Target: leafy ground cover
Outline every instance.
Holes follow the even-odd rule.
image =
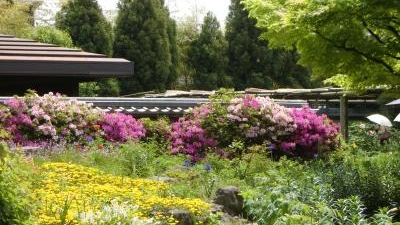
[[[195,224],[246,224],[238,220],[227,222],[221,212],[213,210],[213,199],[218,188],[233,185],[239,187],[245,200],[242,217],[251,223],[264,224],[396,224],[398,220],[398,204],[400,200],[400,143],[398,131],[392,130],[392,140],[382,147],[376,137],[371,135],[372,124],[353,123],[350,132],[352,137],[348,143],[341,142],[336,125],[326,117],[317,115],[307,108],[292,110],[275,105],[270,99],[251,96],[242,97],[226,95],[216,96],[209,105],[203,105],[173,124],[164,118],[137,120],[126,115],[94,113],[92,123],[79,119],[60,122],[64,115],[54,113],[42,97],[33,95],[29,100],[40,102],[28,107],[24,106],[26,99],[16,99],[12,105],[23,110],[13,111],[11,107],[0,110],[1,126],[0,138],[5,141],[0,145],[0,224],[180,224],[170,211],[176,209],[186,210],[191,216]],[[64,103],[55,95],[45,96],[55,102],[49,105],[69,105],[77,110],[67,118],[82,117],[79,111],[91,111],[89,107],[80,103]],[[49,126],[55,133],[44,133],[36,127],[41,124]],[[27,143],[35,145],[27,151]],[[222,100],[231,104],[218,104]],[[32,111],[40,111],[40,115]]]

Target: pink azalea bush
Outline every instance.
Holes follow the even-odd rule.
[[[198,161],[204,157],[207,153],[206,151],[217,146],[217,140],[208,136],[206,129],[201,128],[200,117],[208,114],[207,105],[203,105],[193,110],[193,114],[188,117],[181,117],[178,121],[173,123],[171,132],[170,136],[172,148],[172,153],[176,154],[181,153],[186,154],[190,156],[192,161]]]
[[[299,109],[292,109],[286,108],[274,102],[269,97],[258,97],[251,95],[244,95],[246,96],[230,99],[227,105],[218,100],[195,108],[191,114],[179,119],[179,121],[173,124],[172,135],[172,150],[174,153],[178,152],[187,154],[198,160],[205,156],[205,150],[211,147],[220,150],[227,149],[231,144],[239,141],[245,144],[246,148],[255,145],[266,145],[277,154],[284,154],[292,156],[309,157],[315,155],[319,150],[323,149],[327,151],[332,150],[337,143],[338,127],[330,120],[325,116],[320,116],[310,109],[306,107]],[[245,151],[238,154],[246,153]]]
[[[292,134],[296,128],[296,127],[288,109],[275,103],[269,97],[256,97],[253,95],[245,95],[244,97],[233,99],[227,109],[228,114],[226,115],[226,119],[230,125],[237,126],[239,129],[237,133],[233,134],[236,139],[243,140],[251,144],[261,144],[266,140],[273,143],[286,138]]]
[[[27,146],[36,146],[45,148],[62,143],[63,144],[69,144],[73,143],[84,144],[92,141],[96,138],[103,138],[110,141],[123,142],[130,140],[137,140],[145,135],[145,130],[142,123],[135,120],[131,115],[117,114],[107,114],[94,108],[89,104],[75,100],[66,100],[59,94],[50,93],[39,97],[36,93],[30,93],[23,97],[17,97],[6,100],[2,109],[0,109],[0,123],[3,124],[4,129],[11,134],[12,142],[18,145]]]
[[[110,114],[105,114],[100,122],[101,128],[105,134],[106,140],[110,141],[121,142],[125,142],[130,140],[134,140],[136,141],[145,136],[146,131],[142,122],[134,118],[130,115],[128,115],[121,113],[108,113]]]
[[[337,138],[339,134],[339,128],[337,124],[336,124],[325,115],[320,116],[316,114],[317,113],[306,106],[302,108],[295,108],[291,109],[291,116],[293,117],[297,127],[294,133],[290,137],[290,139],[281,143],[281,149],[289,155],[300,156],[304,158],[310,158],[317,155],[321,152],[328,150],[328,151],[335,147],[338,143]]]
[[[60,94],[54,94],[50,92],[41,97],[34,93],[27,94],[25,97],[17,97],[6,100],[4,104],[7,108],[3,113],[0,120],[4,125],[5,129],[11,133],[15,143],[25,145],[31,144],[33,142],[43,143],[44,142],[60,142],[58,141],[74,142],[82,140],[85,136],[92,135],[96,135],[93,126],[96,125],[103,112],[93,108],[88,104],[74,100],[65,101]]]

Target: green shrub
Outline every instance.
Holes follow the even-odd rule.
[[[355,149],[363,151],[372,153],[381,152],[392,152],[399,151],[400,141],[400,130],[395,128],[390,128],[389,131],[391,133],[391,137],[389,139],[389,143],[380,146],[378,134],[376,132],[378,125],[370,122],[365,122],[357,121],[353,122],[349,125],[349,139],[348,143]]]
[[[400,153],[378,153],[375,155],[371,156],[361,153],[345,155],[342,161],[336,162],[330,165],[329,170],[324,179],[330,179],[328,182],[332,185],[334,198],[346,198],[355,195],[359,196],[366,208],[366,212],[370,214],[382,207],[389,207],[400,203]]]
[[[171,130],[171,123],[167,117],[158,117],[156,120],[148,118],[143,118],[139,119],[144,125],[144,126],[146,130],[146,141],[148,142],[152,142],[156,143],[162,148],[166,148],[169,144],[169,138]]]
[[[292,220],[298,222],[306,220],[313,221],[311,212],[317,208],[317,204],[324,200],[329,201],[328,188],[319,180],[318,176],[304,165],[283,158],[279,162],[275,162],[265,165],[265,172],[258,175],[255,179],[254,189],[244,193],[246,210],[249,216],[260,224],[282,224],[283,218],[288,215],[292,215]]]
[[[346,224],[350,225],[357,224],[392,224],[392,218],[386,209],[375,208],[379,210],[377,214],[365,214],[365,205],[363,201],[361,193],[355,193],[351,195],[338,196],[332,195],[332,186],[338,187],[342,184],[330,183],[325,179],[328,168],[323,161],[315,161],[302,164],[283,159],[278,162],[272,162],[265,166],[265,172],[256,176],[254,186],[251,190],[244,192],[246,212],[250,218],[254,220],[259,224],[273,225],[306,224]],[[338,170],[331,173],[340,173]],[[342,172],[346,175],[346,170]]]
[[[25,164],[22,161],[18,156],[9,153],[8,147],[4,143],[0,143],[0,224],[5,225],[13,225],[28,224],[28,220],[30,215],[29,209],[31,208],[27,199],[28,185],[27,181],[29,176],[23,168]]]
[[[144,142],[136,143],[132,142],[130,143],[121,145],[119,149],[116,150],[116,155],[114,155],[115,159],[124,172],[123,171],[123,175],[134,177],[147,177],[161,174],[167,170],[167,168],[175,166],[181,164],[184,158],[178,157],[172,157],[166,153],[161,150],[157,143],[153,142],[143,143]]]
[[[58,45],[61,46],[70,48],[73,47],[73,42],[70,36],[67,32],[60,30],[54,27],[46,26],[40,26],[32,29],[28,35],[27,34],[28,37],[40,42]]]

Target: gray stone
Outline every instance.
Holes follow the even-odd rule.
[[[217,190],[215,200],[214,198],[214,203],[222,206],[223,207],[223,211],[233,216],[243,215],[244,213],[244,209],[243,205],[244,201],[243,197],[241,196],[239,192],[239,188],[232,186],[227,187],[221,188]]]
[[[231,216],[228,214],[223,214],[220,219],[221,219],[220,224],[221,225],[259,225],[255,222],[251,222],[243,218],[236,216]]]
[[[152,177],[153,180],[164,182],[169,183],[173,183],[177,182],[177,179],[169,177],[157,176]]]
[[[191,212],[189,212],[185,210],[175,209],[171,209],[173,210],[169,210],[169,212],[175,219],[179,221],[177,225],[194,225],[195,223],[190,213]]]

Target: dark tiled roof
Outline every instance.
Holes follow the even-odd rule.
[[[75,99],[89,103],[93,104],[93,106],[106,112],[120,112],[140,116],[157,116],[161,115],[174,116],[179,116],[185,113],[190,111],[193,107],[197,106],[203,103],[207,103],[209,99],[203,98],[123,98],[101,97],[73,97],[65,99]],[[307,104],[307,102],[302,100],[274,100],[280,104],[289,107],[300,107]],[[0,97],[0,103],[7,99],[12,97]]]
[[[127,77],[133,75],[133,63],[127,60],[119,58],[109,58],[104,55],[86,52],[76,49],[66,48],[50,44],[40,43],[33,40],[17,38],[9,35],[0,35],[0,76],[25,76],[68,77],[99,78],[100,77]]]
[[[126,98],[104,97],[68,97],[65,99],[76,99],[87,103],[91,103],[93,106],[106,112],[120,112],[140,117],[153,116],[151,117],[161,116],[178,117],[184,114],[200,104],[209,102],[208,98]],[[309,105],[320,114],[326,114],[331,117],[339,117],[339,100],[335,99],[321,101],[317,104],[314,102],[304,100],[284,99],[274,99],[275,102],[286,107],[294,108],[298,108],[304,105]],[[376,100],[364,100],[355,99],[349,100],[349,104],[353,107],[349,108],[349,117],[363,117],[377,112],[376,104]],[[13,97],[0,97],[0,103],[7,99],[12,98]]]

